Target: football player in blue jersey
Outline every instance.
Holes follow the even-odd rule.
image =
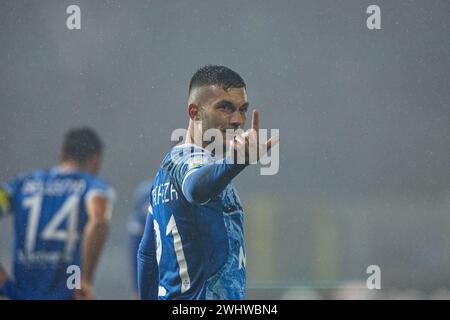
[[[59,165],[49,170],[36,170],[28,174],[20,175],[1,185],[0,192],[0,217],[11,213],[14,219],[13,277],[9,277],[0,267],[0,292],[12,299],[94,299],[93,287],[94,273],[107,237],[109,220],[111,216],[114,192],[110,185],[96,176],[100,167],[103,145],[96,132],[88,127],[71,129],[66,133]],[[73,280],[68,278],[74,274]]]
[[[147,216],[149,210],[151,185],[152,187],[152,180],[141,182],[135,191],[133,204],[134,204],[132,213],[130,214],[127,226],[130,247],[129,250],[131,277],[131,283],[133,292],[132,299],[138,299],[137,280],[137,260],[136,260],[139,244],[143,235]]]
[[[245,132],[234,131],[245,127],[247,116],[248,104],[245,81],[235,71],[223,66],[208,65],[200,68],[190,80],[188,107],[189,124],[184,143],[173,147],[164,158],[153,182],[151,190],[151,204],[143,236],[138,251],[138,284],[140,299],[244,299],[246,282],[245,266],[246,256],[244,240],[244,215],[240,199],[231,181],[251,162],[249,145],[256,145],[264,152],[257,151],[257,160],[278,142],[278,137],[273,137],[260,146],[259,141],[259,112],[253,111],[251,129]],[[207,144],[202,135],[210,129],[214,129],[219,132],[224,148],[244,156],[244,162],[239,162],[234,158],[227,157],[221,158],[207,148]],[[202,137],[199,141],[196,135],[200,129]]]

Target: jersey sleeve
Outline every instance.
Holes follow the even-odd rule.
[[[236,176],[247,166],[244,164],[229,164],[224,160],[222,161],[204,166],[194,171],[186,176],[182,186],[182,191],[187,201],[193,204],[204,205],[212,199],[220,194],[232,180]]]
[[[116,193],[113,187],[101,179],[97,178],[97,179],[92,180],[86,192],[85,199],[85,205],[87,208],[87,203],[94,197],[98,196],[106,198],[107,202],[107,218],[110,219],[112,215],[113,207],[116,200]]]
[[[192,146],[179,150],[175,149],[171,155],[171,161],[167,168],[173,178],[175,186],[179,192],[183,194],[186,200],[191,203],[197,205],[203,205],[222,192],[235,176],[241,172],[247,165],[245,164],[234,164],[225,159],[215,160],[209,152],[197,146]]]
[[[174,180],[174,184],[178,191],[182,192],[183,183],[185,182],[187,177],[197,170],[209,164],[214,163],[214,161],[211,157],[205,150],[195,146],[184,148],[178,148],[181,150],[176,150],[172,151],[171,159],[171,163],[168,167],[170,173]]]

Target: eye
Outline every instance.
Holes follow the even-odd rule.
[[[234,106],[226,104],[219,104],[218,107],[218,109],[223,110],[226,112],[230,113],[234,112],[235,109]]]

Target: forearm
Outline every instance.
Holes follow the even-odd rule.
[[[82,280],[93,283],[94,273],[100,257],[102,250],[107,239],[108,231],[109,228],[107,222],[101,222],[89,221],[85,228],[83,239],[83,243],[82,270]]]
[[[191,173],[185,180],[182,187],[183,194],[189,202],[200,204],[205,202],[213,198],[222,192],[224,189],[232,180],[236,176],[247,166],[243,164],[227,164],[225,161],[221,163],[208,165],[198,169]]]

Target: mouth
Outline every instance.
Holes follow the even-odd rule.
[[[222,132],[226,133],[227,131],[233,134],[236,134],[236,131],[240,129],[237,128],[232,127],[228,128],[222,129]]]

